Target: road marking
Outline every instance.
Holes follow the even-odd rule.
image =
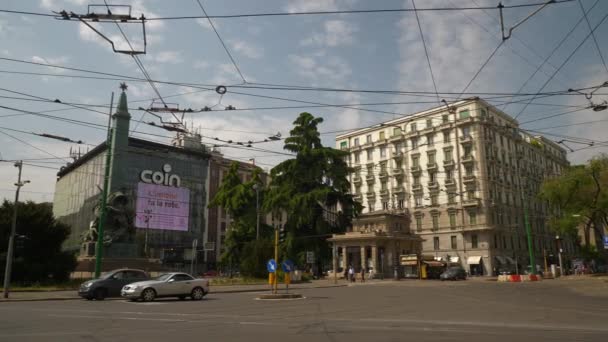
[[[180,319],[158,318],[149,318],[127,317],[112,317],[113,320],[126,320],[149,321],[155,321],[178,322],[186,322],[188,321]],[[54,314],[48,314],[47,316],[51,317],[72,318],[86,318],[103,319],[107,319],[107,316],[89,315],[76,315]]]
[[[276,325],[272,323],[258,322],[239,322],[240,325],[265,325],[263,326]]]

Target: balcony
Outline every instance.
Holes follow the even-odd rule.
[[[474,175],[464,175],[463,178],[463,183],[474,183],[476,180],[476,176]]]
[[[405,154],[404,152],[400,151],[394,150],[392,154],[392,158],[395,159],[402,159]]]
[[[375,179],[374,175],[367,175],[366,178],[366,182],[369,183],[374,183]]]
[[[388,189],[381,189],[379,192],[380,196],[383,197],[388,197],[389,195],[390,194]]]
[[[404,172],[403,171],[401,168],[396,168],[392,169],[392,175],[396,177],[402,177]]]
[[[456,183],[454,179],[446,179],[445,182],[445,186],[448,187],[455,187],[456,185]]]
[[[444,167],[449,168],[454,167],[454,160],[444,160],[443,163]]]
[[[423,191],[423,189],[422,184],[418,183],[416,183],[412,185],[412,191],[417,192]]]
[[[437,189],[439,187],[439,183],[436,181],[429,181],[427,184],[428,188],[431,189]]]
[[[475,118],[470,116],[471,117],[457,119],[456,121],[456,125],[458,126],[470,124],[474,122],[475,122]]]
[[[462,205],[464,207],[478,207],[480,204],[480,200],[477,198],[473,198],[475,199],[464,199]]]
[[[369,198],[374,198],[375,196],[375,192],[373,191],[369,191],[366,193],[366,197]]]
[[[357,193],[353,195],[353,200],[357,201],[358,202],[362,202],[362,195],[361,193]]]
[[[393,187],[392,190],[393,194],[398,195],[396,194],[401,194],[405,192],[405,188],[404,190],[403,186],[395,186],[397,187]]]
[[[379,172],[379,179],[386,179],[388,176],[388,172],[384,169]]]
[[[470,136],[472,135],[463,135],[465,136],[460,136],[459,139],[460,143],[464,145],[467,144],[472,144],[473,140],[474,139]]]
[[[428,163],[427,166],[427,170],[436,170],[437,168],[437,163],[433,163],[435,162],[431,163]]]
[[[422,171],[420,166],[418,165],[412,165],[410,169],[412,173],[420,173]]]
[[[359,176],[354,176],[353,179],[353,183],[356,184],[361,184],[362,182],[362,178]]]
[[[404,134],[402,133],[398,133],[400,134],[393,134],[389,137],[389,141],[392,142],[396,142],[400,141],[404,139]]]
[[[461,159],[461,160],[463,164],[472,163],[474,162],[474,157],[470,154],[466,155],[464,155]]]

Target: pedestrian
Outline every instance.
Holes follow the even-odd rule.
[[[373,268],[370,268],[369,270],[369,274],[368,279],[373,279],[374,277],[374,273]]]
[[[365,268],[361,268],[361,282],[365,282]]]
[[[354,270],[352,266],[353,265],[349,266],[348,273],[349,280],[350,282],[354,282]]]

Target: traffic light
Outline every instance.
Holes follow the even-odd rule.
[[[287,233],[285,227],[285,225],[280,225],[279,228],[279,242],[282,243],[285,241]]]

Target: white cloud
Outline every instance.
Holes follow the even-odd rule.
[[[242,54],[249,58],[257,59],[263,57],[264,53],[263,49],[245,41],[241,40],[229,40],[228,42],[233,50]]]
[[[202,70],[207,69],[210,65],[210,63],[208,61],[204,60],[199,60],[195,62],[194,61],[193,67],[196,69]]]
[[[183,59],[181,57],[179,52],[173,51],[162,51],[156,54],[150,55],[152,60],[156,62],[161,63],[178,64],[183,62]]]
[[[352,74],[352,69],[347,61],[337,56],[326,56],[322,53],[320,54],[307,55],[307,56],[294,54],[288,55],[288,61],[296,68],[296,72],[303,77],[310,79],[315,83],[319,82],[326,85],[329,84],[336,86],[343,85]]]
[[[323,32],[318,32],[314,33],[309,37],[300,42],[303,45],[316,45],[332,47],[339,46],[344,46],[353,44],[355,40],[354,34],[359,30],[355,25],[343,20],[329,20],[324,22],[323,27]]]
[[[288,5],[285,6],[286,11],[291,13],[296,12],[325,11],[329,11],[348,8],[354,4],[358,0],[291,0]]]
[[[208,19],[204,18],[199,18],[201,19],[196,19],[196,23],[203,28],[207,30],[212,30],[212,27]],[[217,21],[214,21],[213,24],[217,30],[218,28],[219,30],[220,25]]]
[[[43,57],[39,56],[35,55],[37,56],[32,56],[31,61],[37,63],[48,64],[59,65],[63,65],[67,64],[70,59],[68,56],[52,57]],[[65,70],[64,69],[54,68],[49,68],[49,71],[56,74],[60,74],[65,72]],[[43,80],[48,81],[48,77],[43,77]]]

